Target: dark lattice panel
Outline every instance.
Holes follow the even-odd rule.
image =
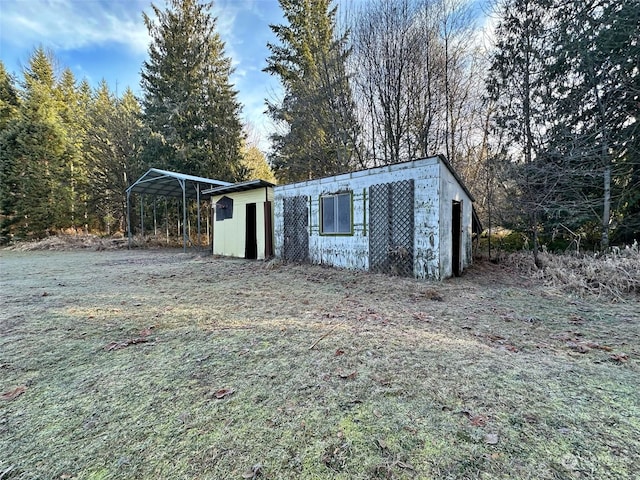
[[[370,271],[402,276],[413,276],[414,226],[414,180],[405,181],[375,185],[369,188],[369,259]]]
[[[302,262],[308,260],[308,246],[309,242],[308,225],[308,200],[306,196],[297,196],[293,197],[284,198],[284,235],[283,256],[286,261]]]

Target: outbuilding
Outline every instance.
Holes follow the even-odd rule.
[[[212,248],[212,254],[217,255],[253,259],[264,259],[273,256],[273,213],[272,208],[274,184],[263,180],[253,180],[214,188],[203,191],[203,195],[211,195],[213,235]]]
[[[442,155],[368,169],[324,178],[274,187],[274,228],[275,256],[290,261],[308,261],[319,264],[420,278],[439,279],[460,275],[472,262],[472,230],[474,225],[473,198],[447,160]]]
[[[182,230],[183,244],[183,249],[186,253],[187,246],[191,241],[188,202],[195,202],[197,215],[197,234],[195,246],[200,247],[201,235],[201,202],[204,189],[208,188],[233,185],[231,183],[218,180],[158,169],[151,168],[126,189],[126,200],[127,228],[129,244],[131,248],[133,233],[131,222],[131,194],[137,194],[141,197],[140,206],[140,234],[144,237],[145,233],[144,216],[144,196],[153,198],[153,223],[154,235],[157,235],[156,208],[156,197],[173,198],[181,199],[182,222],[178,221],[178,231]],[[169,235],[168,207],[165,201],[166,234],[168,243]]]

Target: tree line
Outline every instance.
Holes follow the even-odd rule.
[[[559,239],[566,245],[607,248],[611,242],[629,242],[640,237],[640,160],[637,117],[640,106],[640,0],[499,0],[489,12],[466,0],[373,0],[356,4],[326,0],[279,0],[284,22],[271,26],[274,36],[264,70],[280,79],[282,96],[266,99],[266,110],[274,125],[267,166],[261,153],[245,142],[236,91],[229,80],[232,70],[211,12],[212,4],[191,0],[170,0],[165,11],[153,6],[153,16],[143,16],[152,40],[142,71],[142,99],[127,91],[117,98],[104,83],[93,91],[84,80],[78,84],[69,70],[55,76],[52,57],[36,49],[19,83],[0,68],[0,225],[5,239],[13,235],[35,235],[82,224],[103,232],[122,228],[123,192],[129,183],[151,166],[232,181],[269,174],[269,165],[280,182],[292,182],[444,153],[476,197],[476,207],[486,226],[500,225],[522,231],[534,251]],[[488,17],[496,27],[488,33],[482,24]]]
[[[12,78],[0,61],[0,241],[41,237],[60,231],[81,229],[107,233],[125,230],[126,188],[149,168],[153,167],[228,181],[237,181],[256,176],[269,179],[271,173],[264,156],[255,145],[248,143],[240,119],[241,107],[230,79],[231,59],[226,55],[211,12],[212,4],[191,0],[171,0],[165,10],[153,6],[153,15],[143,17],[151,37],[148,58],[142,66],[142,96],[138,99],[129,88],[120,96],[113,93],[104,80],[94,89],[84,80],[78,82],[69,68],[60,69],[53,53],[37,47],[29,59],[20,79]]]

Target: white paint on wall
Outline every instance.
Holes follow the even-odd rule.
[[[274,222],[275,256],[283,257],[284,231],[284,197],[307,196],[309,217],[309,259],[312,263],[323,264],[352,269],[369,270],[369,189],[372,185],[390,183],[412,179],[414,183],[414,277],[440,279],[452,275],[451,258],[451,204],[453,200],[462,201],[463,249],[469,255],[463,255],[463,268],[471,264],[471,217],[472,200],[439,156],[401,163],[309,181],[274,187]],[[322,235],[320,231],[320,196],[351,190],[353,194],[353,235]]]
[[[439,213],[440,223],[440,278],[446,278],[453,275],[452,251],[453,241],[452,229],[453,211],[453,201],[460,202],[462,209],[460,257],[460,271],[471,265],[472,261],[472,200],[461,187],[459,183],[449,169],[441,163],[440,172],[440,209]]]

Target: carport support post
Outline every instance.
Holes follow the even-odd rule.
[[[143,194],[140,194],[140,215],[141,235],[141,240],[144,241],[144,198]]]
[[[182,189],[182,194],[183,200],[182,204],[183,208],[183,252],[186,253],[187,237],[187,214],[186,197],[185,180],[179,180],[180,185]]]
[[[200,208],[200,184],[198,183],[196,188],[197,200],[197,233],[198,237],[197,244],[199,248],[200,246],[201,224],[201,220],[200,215],[201,215]]]
[[[154,196],[153,199],[153,213],[154,233],[154,237],[157,237],[157,227],[156,208],[156,196]]]
[[[130,210],[130,193],[131,193],[128,189],[126,192],[126,205],[127,225],[128,247],[129,250],[131,247],[131,231]]]
[[[168,245],[169,243],[169,224],[168,219],[169,221],[168,212],[168,200],[166,196],[165,198],[165,221],[166,237],[166,241]]]

